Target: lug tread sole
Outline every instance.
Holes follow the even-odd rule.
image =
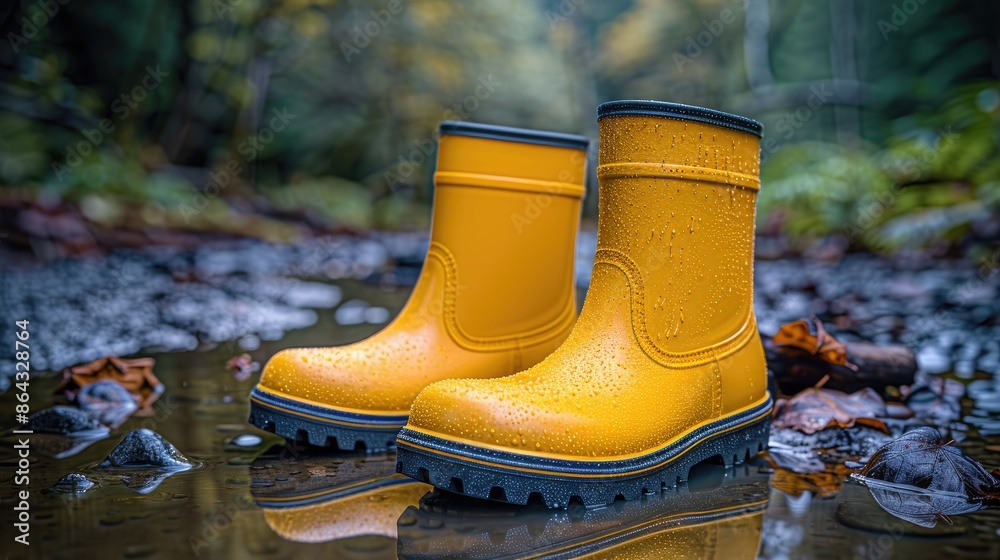
[[[673,451],[669,460],[660,467],[634,474],[606,471],[598,464],[591,466],[593,476],[585,479],[522,469],[511,465],[498,466],[455,458],[466,455],[457,449],[449,450],[450,457],[421,445],[417,447],[408,443],[420,441],[422,435],[404,428],[397,441],[397,472],[444,490],[473,497],[522,505],[544,505],[551,508],[566,508],[574,502],[589,507],[609,505],[618,499],[637,500],[645,494],[658,493],[686,481],[693,466],[709,460],[720,462],[727,467],[743,463],[767,448],[771,416],[767,414],[720,434],[709,433],[685,447]],[[527,461],[531,456],[520,456]]]
[[[251,395],[249,422],[262,430],[273,433],[290,441],[317,447],[334,448],[344,451],[356,451],[379,452],[394,448],[396,435],[405,423],[405,418],[398,426],[384,427],[353,427],[345,426],[333,420],[325,421],[319,415],[324,412],[334,417],[335,411],[320,411],[314,406],[308,410],[308,417],[303,414],[306,406],[297,406],[289,400],[272,396],[255,388]]]

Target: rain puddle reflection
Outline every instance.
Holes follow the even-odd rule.
[[[130,418],[101,439],[76,439],[39,433],[32,465],[32,541],[28,558],[174,558],[178,557],[341,558],[572,558],[592,556],[703,558],[835,558],[1000,557],[1000,510],[989,509],[954,517],[954,524],[928,529],[894,518],[879,507],[868,490],[837,468],[821,474],[801,475],[776,467],[763,456],[728,471],[716,465],[700,465],[687,484],[631,502],[619,502],[604,508],[553,510],[480,501],[440,491],[394,474],[395,454],[342,454],[291,445],[247,424],[248,394],[255,378],[237,378],[224,364],[244,349],[226,342],[209,349],[180,353],[154,354],[157,374],[167,388],[149,416]],[[97,467],[129,432],[145,428],[157,432],[199,467],[174,473],[148,488],[118,473],[106,473]],[[362,338],[381,328],[378,324],[337,325],[332,313],[323,313],[315,327],[289,332],[281,341],[263,341],[253,358],[261,360],[284,347],[339,344]],[[407,297],[407,288],[390,289],[356,282],[341,282],[345,298],[357,298],[396,313]],[[964,451],[987,466],[1000,463],[1000,443],[996,434],[971,432],[962,445]],[[60,380],[52,376],[32,381],[33,410],[55,405],[53,393]],[[16,463],[6,436],[3,446],[1,480],[10,486]],[[13,392],[0,396],[0,406],[13,407]],[[11,512],[12,496],[0,496],[0,507]]]

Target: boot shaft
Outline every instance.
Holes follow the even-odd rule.
[[[752,326],[753,257],[756,192],[759,188],[759,124],[752,120],[705,109],[655,102],[615,102],[603,104],[598,111],[600,142],[598,177],[600,182],[598,260],[613,260],[631,270],[633,292],[641,291],[642,309],[641,322],[651,343],[666,353],[691,353],[725,341]]]
[[[430,257],[438,258],[457,282],[452,292],[455,335],[469,346],[514,345],[517,338],[530,343],[534,338],[547,336],[575,318],[574,253],[585,180],[587,139],[579,136],[459,122],[442,123],[435,187]]]

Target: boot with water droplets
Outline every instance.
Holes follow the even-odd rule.
[[[599,233],[591,283],[580,318],[566,342],[540,364],[503,379],[445,381],[428,386],[415,399],[407,426],[398,434],[398,471],[454,492],[520,504],[542,502],[553,508],[579,501],[588,506],[610,503],[620,496],[631,500],[685,480],[692,465],[712,458],[730,465],[756,454],[766,446],[772,402],[766,387],[766,364],[752,308],[755,200],[759,185],[759,123],[743,117],[690,106],[648,101],[619,101],[599,106]]]
[[[283,436],[316,445],[353,449],[380,450],[394,444],[397,431],[406,423],[411,403],[419,391],[432,382],[452,378],[486,378],[506,376],[538,363],[565,340],[575,320],[574,254],[585,176],[587,139],[579,136],[459,122],[441,124],[430,248],[421,275],[407,304],[392,323],[371,338],[343,347],[287,349],[271,358],[251,396],[250,423]]]

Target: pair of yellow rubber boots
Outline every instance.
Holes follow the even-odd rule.
[[[748,458],[766,447],[771,401],[766,385],[766,366],[752,308],[755,199],[759,184],[759,122],[709,109],[652,101],[617,101],[599,105],[599,209],[598,244],[590,285],[579,320],[575,313],[574,248],[585,181],[587,138],[571,135],[456,122],[441,124],[431,242],[422,274],[406,306],[391,324],[371,338],[344,347],[287,349],[271,358],[251,396],[251,423],[284,437],[342,449],[378,450],[397,445],[397,471],[452,492],[520,504],[540,502],[552,507],[605,504],[674,486],[698,462],[714,458],[728,465]]]

